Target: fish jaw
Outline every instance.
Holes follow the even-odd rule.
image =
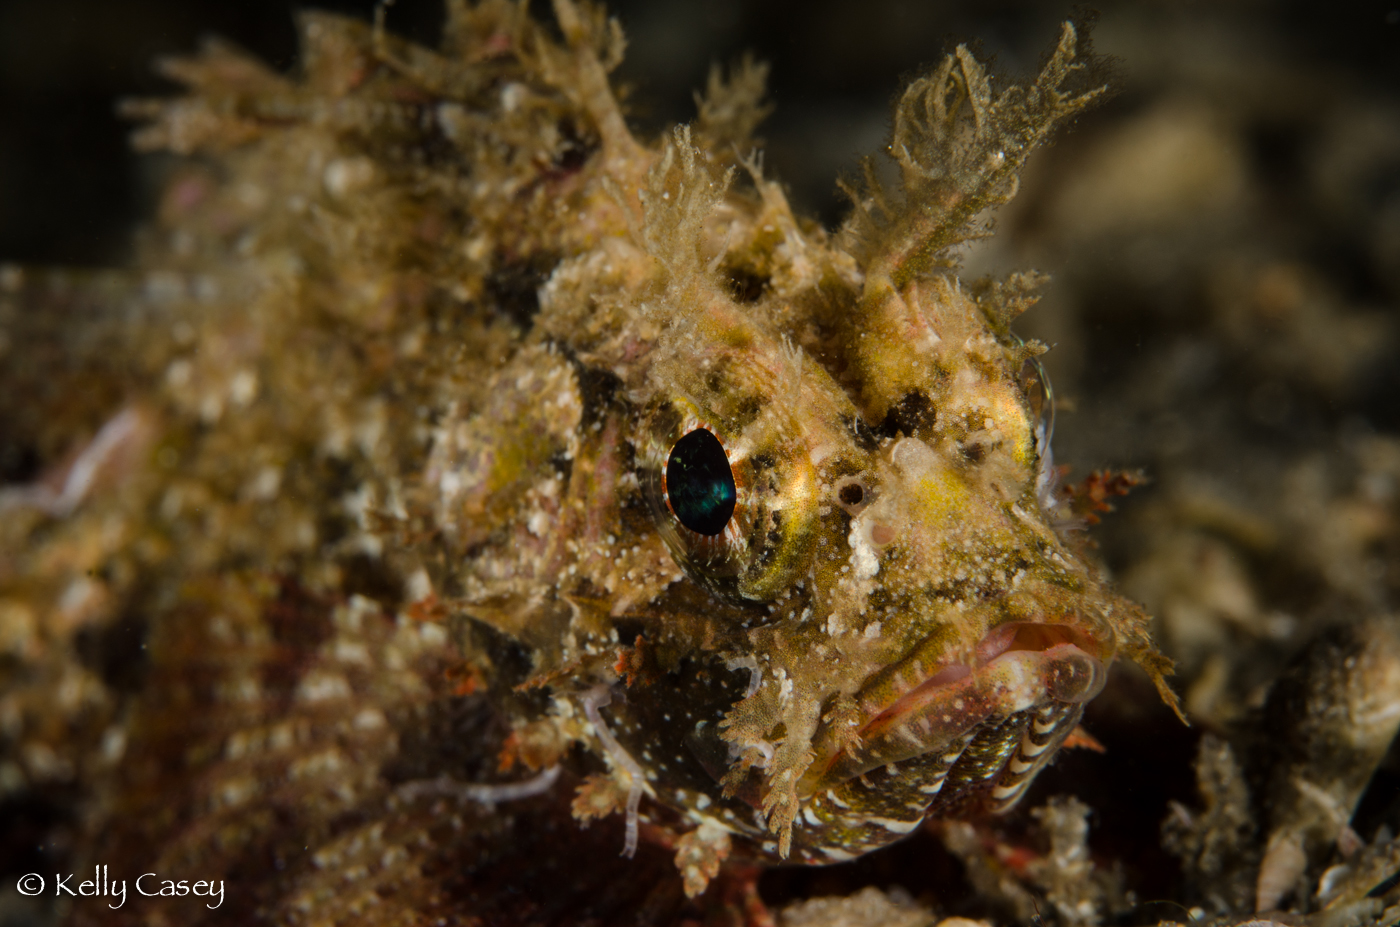
[[[829,729],[818,739],[816,760],[805,778],[803,791],[810,795],[890,763],[905,763],[927,754],[942,753],[1001,719],[1050,706],[1084,705],[1103,689],[1113,648],[1072,624],[1017,622],[997,626],[962,660],[939,660],[930,653],[939,649],[932,642],[869,681],[855,699],[862,710],[853,735]]]
[[[1084,630],[1080,622],[1010,622],[991,629],[963,659],[933,662],[940,648],[934,639],[895,666],[868,681],[855,698],[861,712],[844,735],[829,723],[815,740],[816,758],[801,782],[801,824],[793,830],[791,857],[813,865],[843,862],[904,838],[930,818],[955,818],[1002,812],[1014,806],[1077,724],[1085,704],[1102,691],[1114,651],[1113,643]]]

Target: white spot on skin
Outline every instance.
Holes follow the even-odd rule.
[[[850,561],[855,576],[860,579],[871,579],[879,573],[879,558],[870,539],[863,520],[858,518],[853,523],[847,539],[853,550]]]
[[[409,576],[405,584],[406,598],[411,602],[420,602],[432,595],[433,591],[431,580],[426,571],[420,567]]]
[[[503,87],[500,93],[500,103],[503,113],[514,113],[526,99],[528,92],[524,86],[517,82],[510,82]]]
[[[192,363],[186,359],[177,359],[170,364],[166,372],[166,382],[169,387],[179,390],[187,386],[190,381],[193,369]]]
[[[356,641],[337,639],[332,648],[335,659],[340,662],[364,666],[370,666],[371,662],[368,651],[364,644]]]
[[[322,702],[349,698],[352,693],[349,683],[341,675],[319,672],[312,672],[302,679],[296,690],[297,701],[308,703]]]
[[[245,497],[252,501],[259,501],[266,502],[276,498],[279,492],[282,473],[279,468],[272,466],[265,466],[259,470],[246,486],[244,490]]]
[[[365,157],[333,159],[325,168],[322,178],[326,191],[336,198],[343,198],[361,191],[374,180],[375,169],[373,161]]]
[[[377,730],[386,726],[385,716],[377,708],[365,708],[358,713],[352,722],[354,729],[364,731]]]
[[[258,386],[256,374],[248,370],[240,370],[231,380],[229,388],[229,396],[234,406],[242,408],[247,406],[256,397]]]
[[[789,701],[794,690],[794,683],[792,679],[787,677],[785,670],[779,668],[776,672],[779,682],[779,704],[784,705]]]

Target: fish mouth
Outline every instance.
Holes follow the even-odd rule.
[[[817,760],[803,781],[813,792],[858,777],[883,766],[947,756],[952,760],[983,740],[1007,741],[1007,756],[981,763],[979,779],[994,780],[1022,737],[1008,729],[1004,738],[989,736],[1009,723],[1020,730],[1035,717],[1055,718],[1056,744],[1069,730],[1060,722],[1078,716],[1083,704],[1098,695],[1105,685],[1111,648],[1073,624],[1016,622],[996,626],[963,659],[934,661],[919,651],[947,651],[929,642],[905,660],[872,678],[855,698],[861,712],[854,732],[827,731],[817,749]]]

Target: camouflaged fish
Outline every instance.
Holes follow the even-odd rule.
[[[748,147],[765,107],[761,65],[713,74],[695,122],[645,144],[630,132],[606,75],[622,56],[621,32],[596,9],[555,0],[563,42],[505,0],[451,1],[440,53],[328,14],[304,15],[302,72],[283,77],[222,44],[165,66],[190,95],[131,105],[141,146],[200,156],[173,180],[142,258],[151,387],[126,412],[141,424],[117,437],[146,461],[123,489],[128,544],[153,580],[102,579],[113,601],[141,586],[156,616],[218,602],[214,618],[153,619],[155,665],[185,668],[219,652],[206,704],[235,706],[207,724],[203,794],[226,796],[198,813],[231,815],[270,781],[322,782],[317,815],[362,802],[402,738],[429,675],[414,660],[449,658],[445,638],[370,630],[381,607],[452,627],[474,679],[497,673],[481,634],[522,647],[531,664],[523,689],[549,697],[544,711],[518,717],[509,759],[547,772],[580,742],[605,762],[575,802],[579,817],[626,813],[631,851],[643,821],[675,841],[689,891],[699,891],[739,835],[761,856],[820,864],[847,860],[909,835],[926,818],[996,813],[1012,806],[1061,745],[1121,654],[1143,666],[1170,698],[1142,610],[1114,594],[1063,534],[1073,521],[1056,492],[1036,345],[1009,328],[1042,281],[1033,273],[969,283],[957,277],[957,248],[989,232],[988,212],[1013,197],[1024,161],[1058,126],[1104,92],[1080,34],[1069,24],[1032,84],[998,89],[964,47],[904,91],[894,113],[892,187],[869,164],[839,235],[798,217]],[[263,575],[285,576],[351,605],[305,659],[278,603],[292,594]],[[287,675],[295,759],[276,760],[278,717],[253,697]],[[309,746],[336,718],[339,756],[356,744],[358,761],[330,761]],[[11,495],[9,506],[59,518],[79,507],[83,485],[69,507]],[[164,717],[169,692],[150,700],[147,717]],[[255,755],[264,772],[238,778]],[[101,455],[84,472],[116,467]]]
[[[983,232],[983,212],[1011,198],[1022,162],[1057,123],[1095,99],[1074,27],[1067,25],[1036,83],[997,92],[964,47],[903,93],[890,146],[901,175],[898,190],[886,191],[869,171],[848,227],[834,239],[792,215],[781,191],[750,158],[734,168],[731,126],[715,124],[718,102],[649,151],[629,135],[600,69],[581,59],[577,95],[600,144],[575,181],[578,230],[541,288],[532,333],[494,382],[533,385],[503,408],[439,423],[423,484],[444,540],[462,545],[433,583],[454,590],[463,611],[532,645],[565,717],[579,707],[623,786],[680,810],[703,831],[745,834],[772,856],[820,863],[847,860],[909,834],[925,817],[1008,809],[1072,729],[1120,650],[1161,674],[1140,611],[1113,595],[1061,539],[1032,346],[1010,333],[1009,320],[1030,302],[1031,276],[967,287],[956,276],[951,249]],[[620,643],[645,664],[630,687],[614,673]],[[560,17],[577,48],[587,46],[583,24],[563,5]]]

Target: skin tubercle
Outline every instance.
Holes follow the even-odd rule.
[[[140,613],[152,641],[148,681],[104,708],[137,753],[188,741],[179,772],[113,767],[102,781],[137,827],[97,813],[102,848],[228,869],[316,843],[315,866],[334,870],[391,831],[397,846],[428,847],[443,796],[493,802],[492,777],[568,775],[579,821],[620,816],[628,852],[675,851],[687,895],[702,893],[724,859],[833,864],[899,841],[931,821],[1007,811],[1070,736],[1117,656],[1133,658],[1162,686],[1171,664],[1154,649],[1144,619],[1063,536],[1048,478],[1048,438],[1026,371],[1042,348],[1012,334],[1009,321],[1033,301],[1029,279],[976,287],[959,280],[956,247],[984,233],[985,213],[1011,199],[1026,155],[1098,95],[1087,47],[1068,24],[1040,76],[999,91],[964,47],[910,88],[895,111],[897,187],[853,190],[854,216],[839,235],[799,218],[744,145],[765,108],[755,64],[712,81],[695,124],[642,140],[629,129],[607,75],[623,53],[620,29],[596,7],[555,0],[556,34],[506,0],[451,1],[440,51],[394,39],[377,27],[318,12],[302,16],[303,66],[284,77],[222,43],[164,65],[185,95],[130,104],[140,147],[184,156],[133,272],[143,284],[129,302],[146,368],[130,407],[142,426],[109,432],[127,453],[92,458],[111,492],[64,516],[34,491],[4,531],[17,554],[0,587],[27,608],[59,608],[75,585],[103,615]],[[305,910],[327,900],[321,876],[299,868],[249,909]],[[386,884],[412,884],[413,853],[388,848],[376,858]],[[462,826],[473,838],[515,825],[485,812]],[[473,698],[488,721],[480,731],[453,713]]]

